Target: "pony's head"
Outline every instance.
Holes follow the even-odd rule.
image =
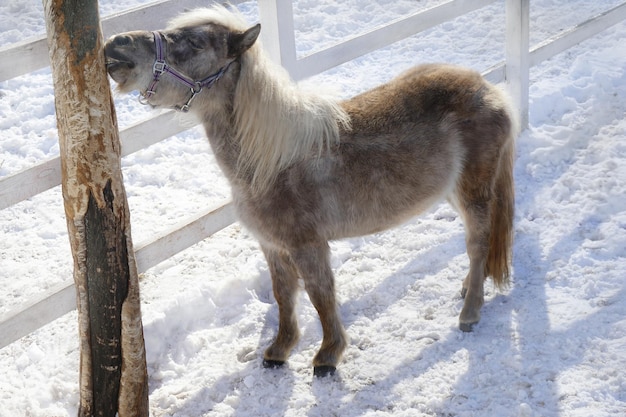
[[[160,31],[135,31],[118,34],[110,38],[105,45],[107,70],[121,92],[139,91],[145,103],[157,107],[173,107],[186,111],[199,93],[209,89],[229,71],[232,63],[240,58],[256,41],[260,31],[260,24],[247,28],[244,20],[222,8],[215,7],[210,9],[201,9],[186,13],[171,21],[167,29]]]

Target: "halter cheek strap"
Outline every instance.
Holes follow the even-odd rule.
[[[156,59],[153,65],[153,79],[145,93],[141,94],[140,101],[143,104],[148,104],[148,100],[156,93],[156,87],[162,75],[167,73],[174,77],[174,79],[188,87],[191,94],[187,101],[182,106],[176,106],[177,109],[183,112],[188,112],[190,105],[197,95],[205,88],[209,89],[222,77],[234,60],[230,62],[215,73],[207,77],[197,81],[186,76],[165,62],[164,43],[161,33],[157,31],[153,31],[155,46]]]

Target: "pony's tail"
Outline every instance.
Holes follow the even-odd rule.
[[[490,213],[491,228],[489,242],[489,247],[486,264],[485,277],[491,276],[495,285],[499,289],[504,289],[508,287],[510,278],[510,267],[512,260],[514,207],[515,196],[513,171],[515,148],[514,140],[518,132],[517,124],[513,115],[511,118],[512,124],[510,132],[500,158],[494,189],[494,197],[491,202]]]

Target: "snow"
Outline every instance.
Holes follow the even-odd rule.
[[[488,285],[481,323],[468,335],[457,330],[462,301],[457,294],[468,267],[462,222],[450,207],[442,203],[423,216],[384,233],[332,243],[340,312],[351,340],[337,374],[333,378],[313,379],[311,361],[322,339],[317,314],[302,291],[298,311],[302,336],[284,370],[262,369],[262,353],[276,332],[278,320],[267,267],[254,239],[237,223],[142,274],[141,286],[152,416],[524,416],[626,416],[626,83],[626,21],[532,69],[530,93],[530,127],[518,138],[515,176],[517,189],[513,285],[501,294]],[[135,239],[136,244],[202,208],[219,204],[229,196],[228,185],[217,168],[201,129],[195,128],[122,159]],[[304,81],[302,85],[339,90],[346,97],[377,85],[418,62],[447,61],[482,70],[503,59],[504,7],[501,1]],[[0,417],[76,415],[79,396],[77,320],[75,311],[0,350]],[[0,316],[73,275],[60,189],[56,188],[0,211]],[[58,155],[50,69],[44,69],[0,83],[0,178]],[[416,10],[424,9],[443,1],[385,0],[296,0],[294,6],[298,54],[302,56]],[[620,3],[616,0],[603,2],[538,0],[531,3],[531,45]],[[40,0],[5,0],[0,7],[0,45],[9,44],[46,31]],[[117,114],[121,128],[149,116],[151,111],[138,104],[135,97],[116,97]],[[101,0],[103,16],[147,1]],[[256,2],[239,5],[252,24],[257,19]]]

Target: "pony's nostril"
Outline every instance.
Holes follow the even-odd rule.
[[[131,44],[131,37],[127,35],[119,35],[114,37],[113,41],[116,46],[127,46]]]

